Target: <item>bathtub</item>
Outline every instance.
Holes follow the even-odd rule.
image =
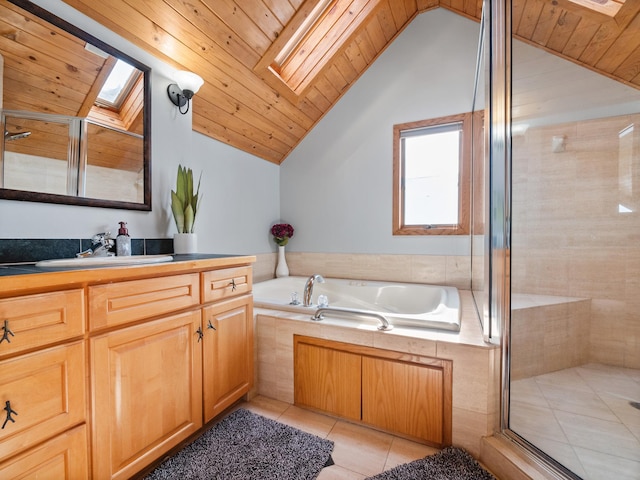
[[[380,322],[380,330],[390,329],[394,326],[412,327],[453,331],[460,331],[460,301],[457,289],[453,287],[428,285],[326,278],[324,283],[315,282],[312,297],[313,304],[309,307],[292,304],[292,295],[302,302],[304,288],[308,277],[280,277],[279,278],[253,284],[254,303],[256,307],[304,313],[308,313],[313,320],[320,320],[324,317],[351,318],[357,317],[364,321]],[[319,295],[327,296],[328,304],[325,309],[317,305]]]

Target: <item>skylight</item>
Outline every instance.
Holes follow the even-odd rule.
[[[308,88],[314,80],[328,65],[368,16],[374,14],[379,3],[377,0],[306,0],[302,3],[306,8],[301,9],[256,65],[253,70],[264,76],[265,80],[285,95],[297,98]]]
[[[117,109],[128,93],[138,70],[120,59],[119,58],[104,84],[97,98],[96,104]]]
[[[324,12],[332,1],[333,0],[320,0],[310,14],[275,58],[274,63],[277,67],[286,62],[296,48],[318,20],[319,18]]]
[[[591,10],[605,15],[612,18],[616,16],[616,15],[624,4],[626,0],[570,0],[571,2],[587,8]]]

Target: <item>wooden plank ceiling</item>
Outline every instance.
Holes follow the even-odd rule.
[[[106,2],[91,0],[63,0],[68,4],[175,67],[197,72],[206,82],[193,100],[193,129],[278,165],[417,14],[436,7],[443,7],[475,20],[480,20],[482,4],[481,0],[334,0],[321,16],[324,26],[308,34],[316,43],[293,50],[300,64],[312,62],[307,71],[300,74],[290,72],[289,66],[274,65],[275,57],[320,0],[111,0]],[[513,28],[515,37],[636,88],[640,88],[640,0],[513,0]],[[272,73],[286,71],[286,77]]]

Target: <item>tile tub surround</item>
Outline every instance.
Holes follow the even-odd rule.
[[[326,277],[380,281],[435,284],[445,286],[453,286],[463,290],[470,290],[471,278],[471,260],[469,256],[412,255],[386,254],[317,253],[312,252],[286,252],[286,258],[291,276],[308,276],[318,273]],[[254,267],[254,282],[263,281],[275,277],[277,253],[257,255],[257,261]]]
[[[92,247],[92,239],[0,239],[0,264],[31,263],[43,260],[63,258],[73,258],[78,253]],[[173,252],[173,239],[132,239],[132,255],[153,254],[169,254]]]
[[[379,332],[373,323],[367,326],[359,325],[352,320],[326,319],[321,322],[312,322],[308,315],[258,308],[254,309],[256,325],[256,372],[255,393],[287,403],[293,403],[294,390],[293,379],[293,336],[297,334],[379,348],[453,360],[453,444],[465,448],[475,456],[479,455],[481,438],[492,434],[498,411],[498,378],[500,351],[498,346],[486,344],[482,339],[481,328],[470,291],[461,291],[462,315],[462,327],[460,333],[397,327],[388,332]]]

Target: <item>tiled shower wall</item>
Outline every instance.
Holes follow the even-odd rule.
[[[528,129],[525,136],[513,138],[513,147],[512,290],[517,293],[566,296],[591,299],[591,315],[583,319],[585,330],[589,331],[589,361],[631,368],[640,368],[640,196],[640,132],[637,126],[623,142],[619,133],[640,120],[640,115],[629,115]],[[564,137],[566,144],[564,151],[554,152],[552,148],[553,137]],[[625,213],[619,211],[621,204],[633,211]]]

